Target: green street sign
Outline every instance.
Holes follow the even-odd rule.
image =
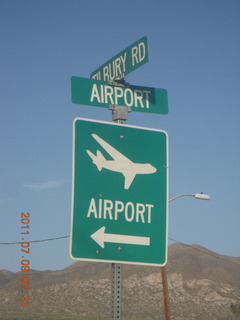
[[[113,57],[113,58],[109,60],[100,67],[91,73],[91,78],[98,80],[108,81],[113,79],[121,75],[125,76],[129,73],[133,71],[141,66],[147,62],[148,62],[148,52],[147,37],[145,36]]]
[[[104,262],[160,266],[166,264],[167,254],[168,190],[168,138],[166,132],[158,130],[79,118],[74,120],[73,167],[73,180],[70,254],[73,259],[80,260]]]
[[[110,105],[118,105],[130,107],[132,111],[152,113],[163,114],[168,114],[168,103],[167,90],[163,89],[158,89],[149,87],[135,86],[124,87],[118,86],[110,85],[105,81],[101,81],[79,77],[71,77],[71,86],[72,102],[77,104],[109,108]]]

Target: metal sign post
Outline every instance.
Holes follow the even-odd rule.
[[[122,318],[122,268],[121,264],[119,264],[113,263],[112,266],[112,320],[121,320]]]
[[[121,264],[116,263],[112,263],[112,320],[121,320],[122,318],[122,268]],[[122,106],[118,106],[110,105],[109,110],[112,110],[112,117],[113,121],[122,124],[126,123],[125,122],[128,118],[128,114],[131,110],[131,108],[129,108]]]

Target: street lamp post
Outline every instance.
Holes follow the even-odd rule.
[[[164,307],[165,313],[165,320],[169,320],[171,319],[170,314],[170,304],[169,293],[168,289],[167,276],[166,267],[164,266],[162,267],[161,268],[162,283],[163,291]],[[190,194],[192,193],[186,193],[174,197],[168,200],[169,203],[181,197],[187,196],[191,196],[199,200],[210,200],[210,196],[206,194],[202,193]]]

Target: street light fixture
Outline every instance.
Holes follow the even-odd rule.
[[[168,200],[168,202],[170,202],[177,199],[181,197],[187,196],[191,196],[197,199],[202,200],[209,200],[211,199],[209,195],[202,193],[197,193],[193,194],[189,193],[184,193],[186,194],[182,194],[174,197]]]
[[[168,289],[167,276],[166,270],[165,266],[161,268],[162,283],[163,289],[164,306],[165,312],[165,320],[170,320],[170,302]],[[209,195],[202,193],[190,194],[192,193],[186,193],[174,197],[168,200],[168,202],[171,202],[181,197],[187,196],[191,196],[199,200],[209,200],[211,199]]]

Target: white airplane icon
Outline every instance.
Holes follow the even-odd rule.
[[[86,151],[91,158],[92,158],[93,162],[97,167],[100,172],[104,168],[115,172],[119,172],[124,175],[125,179],[124,189],[129,189],[134,179],[137,174],[151,174],[156,172],[157,170],[155,167],[148,163],[135,163],[130,160],[117,150],[105,141],[95,134],[92,134],[92,137],[109,153],[113,160],[106,160],[101,152],[98,149],[95,156],[91,151],[87,150]]]

